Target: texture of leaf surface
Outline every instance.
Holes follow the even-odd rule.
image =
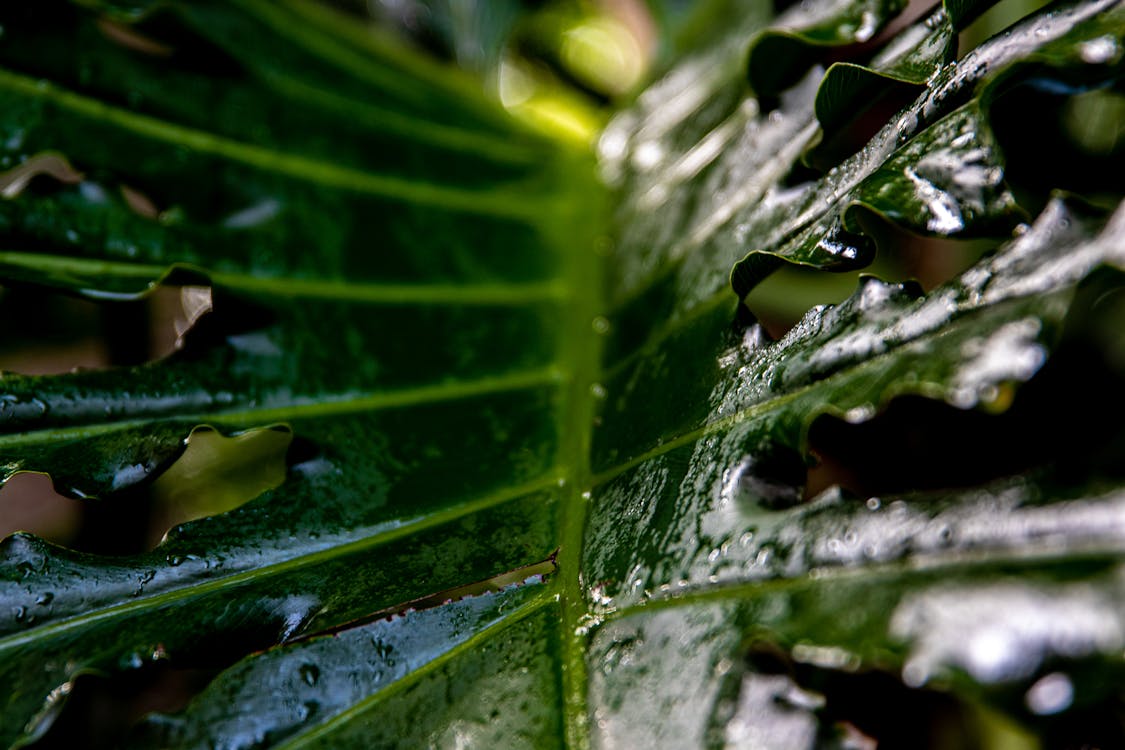
[[[1069,674],[1073,703],[1119,716],[1113,681],[1123,668],[1121,439],[1116,427],[1080,428],[1080,412],[1049,407],[1056,389],[1087,378],[1081,404],[1120,411],[1122,274],[1125,273],[1125,209],[1119,195],[1036,194],[1010,180],[999,135],[990,126],[1007,90],[1121,86],[1121,2],[1097,0],[1047,9],[955,61],[955,34],[988,3],[948,3],[884,42],[877,39],[901,3],[805,2],[775,16],[761,3],[675,43],[692,51],[607,125],[596,160],[544,133],[530,131],[482,96],[471,79],[306,1],[47,3],[0,9],[0,144],[5,168],[61,153],[81,176],[62,180],[39,174],[0,204],[0,274],[5,282],[57,289],[104,302],[146,296],[158,284],[210,285],[213,309],[169,358],[141,366],[52,376],[4,375],[0,468],[50,472],[57,490],[101,505],[130,502],[166,473],[200,424],[230,435],[283,424],[293,436],[285,482],[231,511],[171,528],[152,552],[106,557],[19,533],[0,541],[0,745],[26,745],[65,719],[66,696],[83,673],[113,675],[165,658],[187,667],[221,651],[231,663],[181,714],[149,717],[130,739],[139,746],[823,747],[847,727],[876,737],[893,730],[847,704],[845,687],[860,679],[885,679],[908,695],[944,693],[967,716],[1001,714],[1033,731],[1068,732],[1024,696],[1053,674]],[[783,263],[849,271],[867,266],[877,252],[868,230],[875,218],[923,236],[983,237],[996,249],[956,278],[925,292],[917,283],[864,276],[850,299],[814,309],[774,342],[739,300]],[[930,409],[997,436],[998,455],[982,476],[949,469],[974,461],[970,439],[915,458],[916,480],[878,490],[833,489],[805,499],[811,442],[823,433],[874,439],[902,408]],[[862,147],[818,173],[800,163],[848,125],[876,77],[917,96]],[[465,67],[488,70],[516,8],[474,33],[443,28],[452,4],[436,3],[432,31]],[[556,570],[522,585],[467,597],[465,588],[549,560]],[[483,56],[463,58],[457,40],[477,39]],[[826,74],[824,49],[850,50]]]
[[[831,131],[854,119],[879,99],[903,89],[916,96],[934,75],[957,58],[957,33],[965,28],[974,18],[993,4],[990,0],[972,0],[968,2],[943,2],[939,8],[902,31],[864,65],[846,61],[835,62],[826,72],[816,102],[817,117],[825,131]]]
[[[57,284],[94,297],[142,290],[172,262],[191,264],[214,285],[214,310],[197,338],[172,358],[131,371],[83,372],[47,378],[6,376],[5,470],[50,470],[59,490],[109,503],[174,460],[193,427],[204,422],[226,433],[284,422],[310,449],[293,459],[286,482],[240,509],[173,530],[156,551],[136,557],[100,559],[17,534],[4,541],[3,671],[15,689],[5,697],[4,745],[40,730],[59,687],[82,671],[112,672],[158,653],[195,653],[217,639],[242,638],[249,652],[308,627],[320,630],[393,605],[543,560],[558,546],[559,440],[571,374],[561,369],[570,340],[558,327],[576,281],[558,227],[571,225],[589,164],[507,124],[471,126],[487,107],[447,86],[390,75],[400,51],[377,48],[344,60],[321,60],[358,88],[330,87],[336,100],[294,105],[271,87],[279,79],[233,58],[248,53],[246,37],[223,38],[222,29],[247,26],[262,49],[253,61],[282,60],[331,31],[312,22],[270,20],[285,9],[217,4],[204,26],[217,34],[205,43],[190,24],[206,7],[195,4],[156,9],[151,16],[187,60],[148,60],[99,36],[99,16],[59,2],[52,9],[9,9],[4,129],[11,160],[50,148],[71,155],[88,177],[80,184],[27,192],[3,204],[8,265],[29,269],[20,280]],[[237,121],[213,120],[197,106],[212,89],[246,101]],[[363,120],[367,101],[386,102],[409,127],[391,137]],[[156,220],[133,213],[119,194],[121,184],[145,190],[163,210]],[[55,55],[20,55],[16,45],[31,41],[35,24],[49,25],[59,44]],[[414,98],[459,123],[454,130],[403,105],[397,96]],[[191,66],[192,43],[208,53],[225,48],[219,68]],[[123,84],[137,101],[117,103],[105,92]],[[67,33],[100,44],[67,44]],[[567,232],[580,248],[593,243]]]
[[[296,740],[295,745],[347,746],[347,736],[361,731],[368,741],[375,735],[404,745],[422,741],[431,732],[446,745],[445,724],[473,725],[473,741],[490,740],[479,732],[500,733],[492,741],[503,744],[507,736],[522,736],[531,744],[542,746],[552,744],[562,731],[558,709],[557,638],[548,620],[557,606],[537,594],[543,584],[531,584],[422,611],[412,612],[276,649],[234,666],[209,686],[183,717],[160,717],[149,722],[143,744],[155,747],[194,745],[254,745],[282,741],[314,719],[322,724],[316,732]],[[458,699],[409,708],[409,697],[395,697],[407,675],[426,675],[418,678],[433,683],[448,679],[460,683]],[[488,721],[503,705],[519,708],[502,723]],[[404,714],[392,714],[380,704],[388,701],[408,708]],[[427,692],[425,684],[412,689]],[[361,738],[354,746],[366,746]]]

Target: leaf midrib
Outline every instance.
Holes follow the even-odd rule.
[[[569,260],[564,270],[566,285],[575,292],[559,344],[558,361],[567,363],[572,374],[558,412],[559,464],[568,468],[559,530],[556,585],[561,609],[558,635],[561,646],[560,684],[564,713],[565,745],[573,750],[589,748],[585,643],[577,633],[578,624],[587,613],[581,577],[583,540],[588,507],[594,422],[598,405],[593,390],[601,375],[602,337],[595,333],[595,319],[606,313],[607,291],[604,285],[605,261],[596,250],[608,226],[606,188],[597,178],[592,157],[579,162],[568,174],[584,176],[591,183],[585,186],[583,178],[569,181],[570,200],[560,206],[543,235],[558,245],[558,256]],[[586,229],[581,242],[572,241],[575,226]]]

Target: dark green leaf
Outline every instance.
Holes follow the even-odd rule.
[[[348,737],[363,731],[368,743],[417,741],[442,744],[469,736],[483,742],[482,730],[496,732],[496,743],[516,734],[545,747],[557,741],[561,730],[556,702],[558,680],[550,619],[552,607],[545,598],[542,584],[530,584],[422,611],[411,611],[329,636],[321,636],[246,659],[213,682],[182,716],[149,718],[141,746],[251,746],[285,741],[291,745],[349,745]],[[412,693],[427,693],[428,684],[444,678],[461,684],[457,697],[406,710],[389,723],[384,701],[408,707]],[[501,706],[520,707],[499,723]],[[358,739],[349,744],[371,746]]]
[[[990,118],[1016,82],[1074,90],[1121,77],[1122,4],[1101,0],[1048,9],[953,63],[953,37],[984,4],[959,3],[873,45],[902,4],[805,3],[773,19],[760,2],[731,20],[714,16],[722,2],[669,24],[689,54],[612,121],[599,140],[599,160],[516,123],[462,74],[321,3],[175,1],[15,5],[0,12],[0,157],[9,171],[63,156],[72,167],[12,182],[0,206],[0,277],[5,283],[86,296],[104,307],[148,296],[159,285],[209,291],[212,308],[171,356],[150,363],[48,376],[4,374],[0,406],[0,471],[48,471],[60,492],[130,514],[182,473],[186,438],[204,425],[228,436],[268,427],[291,434],[284,481],[235,509],[174,526],[155,549],[109,557],[17,532],[0,543],[1,745],[25,745],[67,721],[66,697],[91,673],[112,678],[156,661],[227,666],[182,713],[149,718],[131,739],[142,746],[701,746],[835,743],[848,726],[895,744],[844,695],[868,675],[912,696],[941,694],[974,722],[1068,733],[1080,711],[1120,712],[1122,504],[1120,410],[1125,210],[1057,192],[1043,207],[1013,185]],[[866,277],[841,305],[818,305],[775,342],[739,301],[782,262],[842,271],[871,262],[873,216],[918,234],[986,238],[995,251],[929,292],[914,282]],[[847,125],[843,113],[870,93],[875,75],[901,82],[917,96],[856,153],[818,177],[798,164],[810,147]],[[939,414],[961,430],[932,457],[876,441],[903,409]],[[809,466],[833,458],[822,435],[844,436],[842,485],[809,498]],[[905,463],[877,473],[880,491],[865,491],[862,470],[878,458]],[[823,53],[840,46],[856,61],[822,72]]]
[[[899,0],[878,0],[871,2],[797,4],[777,19],[776,25],[758,36],[750,47],[748,69],[750,84],[758,96],[772,96],[796,83],[818,59],[818,47],[832,47],[863,43],[872,40],[885,25],[905,9],[906,3]]]
[[[732,578],[799,575],[815,564],[806,554],[768,553],[774,547],[791,548],[802,535],[800,526],[768,509],[799,502],[805,480],[800,456],[810,423],[825,412],[855,423],[869,420],[893,398],[912,393],[942,399],[963,410],[1001,398],[1005,387],[1028,380],[1041,368],[1061,330],[1074,286],[1102,262],[1124,270],[1125,211],[1100,236],[1088,238],[1089,224],[1055,201],[1033,227],[1002,252],[966,272],[960,279],[923,296],[908,285],[890,285],[868,277],[854,296],[836,308],[815,308],[778,343],[767,342],[756,325],[739,337],[715,333],[715,314],[702,316],[664,334],[657,344],[618,368],[606,388],[611,395],[594,445],[595,493],[585,571],[599,586],[595,600],[619,608]],[[682,395],[678,411],[655,411],[648,406],[671,382]],[[668,362],[708,361],[705,372],[674,373]],[[761,527],[776,525],[790,540],[778,545]]]
[[[734,288],[743,296],[777,265],[778,259],[830,269],[863,267],[871,261],[873,247],[846,213],[852,205],[875,199],[871,208],[915,231],[939,234],[995,234],[999,225],[1016,223],[1011,199],[1004,194],[995,146],[980,119],[980,108],[991,102],[991,86],[1044,62],[1062,69],[1055,75],[1112,76],[1104,60],[1086,60],[1079,51],[1088,38],[1120,33],[1125,16],[1115,4],[1077,6],[1034,17],[976,49],[957,64],[943,69],[922,95],[879,132],[865,148],[817,182],[810,184],[779,206],[767,200],[740,215],[733,216],[726,231],[739,241],[752,236],[758,248],[734,267]],[[891,212],[877,205],[879,190],[894,191],[909,187],[911,212]],[[974,93],[983,100],[979,109],[947,113]],[[795,218],[782,226],[775,218],[780,208]],[[960,142],[967,148],[959,157],[945,150]],[[881,184],[892,175],[895,187]]]

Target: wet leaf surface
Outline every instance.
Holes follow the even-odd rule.
[[[803,445],[811,420],[828,412],[855,424],[869,420],[893,398],[916,393],[967,409],[1002,399],[1005,388],[1028,380],[1041,368],[1061,334],[1073,287],[1101,263],[1123,268],[1121,211],[1099,235],[1087,235],[1091,226],[1058,201],[1021,237],[953,282],[924,296],[908,285],[891,285],[869,277],[851,298],[835,308],[816,308],[779,342],[767,342],[758,326],[712,338],[710,353],[697,326],[684,327],[636,359],[607,383],[607,406],[594,451],[595,482],[584,571],[597,583],[594,601],[612,610],[724,581],[774,576],[797,577],[821,563],[778,551],[813,542],[799,523],[775,510],[798,502],[804,482]],[[684,381],[680,412],[657,412],[646,407],[673,376],[666,363],[707,356],[713,363],[710,377],[693,387]],[[794,535],[781,545],[762,529]],[[714,324],[701,317],[696,326]]]
[[[969,148],[953,170],[937,166],[946,160],[944,149],[954,146],[957,136],[942,143],[934,153],[926,145],[951,123],[942,119],[955,106],[975,94],[985,107],[990,101],[989,82],[1010,81],[1020,70],[1044,64],[1060,68],[1056,75],[1064,79],[1073,76],[1114,76],[1104,60],[1090,63],[1078,52],[1089,34],[1116,33],[1125,16],[1115,3],[1063,8],[1028,19],[970,52],[964,59],[941,70],[920,97],[877,133],[865,148],[818,181],[785,198],[791,221],[781,224],[767,219],[770,200],[733,219],[730,226],[737,242],[751,236],[760,248],[736,264],[733,274],[734,289],[743,295],[780,260],[829,268],[864,267],[872,259],[871,244],[860,235],[846,213],[856,199],[849,191],[858,189],[862,195],[879,194],[879,173],[874,170],[895,164],[896,156],[914,162],[914,166],[895,165],[913,185],[914,210],[895,218],[909,230],[945,235],[973,233],[973,223],[965,221],[965,214],[987,216],[1001,222],[1002,212],[994,209],[1010,206],[1010,201],[982,201],[982,191],[997,190],[1003,172],[999,165],[991,162],[996,150],[990,143],[966,143]],[[967,129],[977,138],[988,132],[975,123]],[[995,224],[977,230],[987,234],[995,233]],[[919,173],[919,169],[938,178],[936,183]]]
[[[796,4],[781,15],[751,43],[748,62],[748,74],[750,85],[759,96],[773,96],[797,82],[817,59],[817,48],[847,46],[871,41],[887,24],[906,8],[907,3],[897,0],[888,1]]]
[[[902,4],[811,2],[774,15],[759,2],[723,19],[724,4],[686,15],[661,6],[683,57],[606,126],[595,158],[511,118],[467,76],[320,4],[239,2],[49,3],[0,9],[0,165],[21,187],[0,204],[0,276],[5,283],[77,294],[98,302],[142,298],[160,283],[208,290],[210,308],[171,356],[151,363],[46,376],[4,374],[0,404],[0,472],[48,471],[58,491],[107,508],[190,491],[201,509],[147,553],[84,553],[20,532],[0,541],[0,681],[0,745],[29,744],[66,719],[66,699],[80,675],[124,675],[154,662],[223,670],[179,713],[149,717],[125,740],[140,746],[762,746],[827,747],[900,742],[918,727],[956,726],[952,747],[1039,735],[1054,744],[1120,744],[1121,558],[1125,540],[1120,430],[1088,430],[1052,401],[1087,385],[1076,406],[1120,408],[1125,212],[1098,196],[1029,192],[991,125],[1009,89],[1114,86],[1121,73],[1122,4],[1105,0],[1049,8],[955,61],[954,35],[989,3],[948,3],[912,25],[896,19]],[[842,304],[816,307],[774,342],[740,299],[783,262],[827,270],[862,269],[875,258],[874,220],[922,235],[986,238],[994,249],[965,272],[927,292],[910,279],[865,277]],[[910,403],[929,403],[951,426],[876,492],[865,460]],[[478,27],[453,29],[449,5],[437,3],[428,30],[463,67],[490,70],[519,9],[507,4]],[[855,153],[829,149],[857,108],[880,125]],[[866,104],[874,85],[893,79],[912,100],[892,116]],[[487,594],[465,588],[539,564],[557,571]],[[973,425],[1005,442],[990,462],[956,432]],[[881,719],[848,697],[864,686],[896,708]],[[809,468],[819,462],[829,488],[808,498]],[[265,432],[277,439],[243,455],[233,448]],[[478,58],[458,52],[463,39],[480,42]]]
[[[900,90],[916,96],[943,67],[957,59],[957,33],[962,30],[976,17],[994,4],[991,0],[971,0],[967,2],[943,2],[938,8],[896,35],[865,64],[843,61],[831,65],[826,72],[817,95],[816,108],[817,118],[826,132],[830,133],[865,112],[873,103],[893,90]]]
[[[531,583],[421,611],[411,611],[329,636],[321,636],[273,650],[235,665],[210,685],[181,716],[151,718],[140,729],[135,747],[200,746],[225,743],[250,746],[283,741],[300,745],[348,743],[347,736],[362,732],[403,742],[409,737],[440,744],[445,740],[443,723],[453,720],[465,727],[459,731],[475,741],[485,741],[482,732],[511,732],[510,724],[522,724],[528,738],[551,744],[560,734],[559,718],[551,696],[558,688],[549,618],[553,608],[541,583]],[[428,715],[421,712],[401,715],[390,725],[380,703],[403,690],[425,692],[426,684],[446,671],[462,681],[462,696]],[[490,727],[492,714],[522,705],[504,714],[508,728]]]

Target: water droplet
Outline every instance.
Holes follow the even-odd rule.
[[[307,721],[319,708],[319,703],[312,701],[306,701],[297,706],[296,712],[297,720],[301,722]]]
[[[604,585],[598,585],[591,588],[589,593],[592,601],[601,608],[613,608],[614,602],[613,598],[606,592]]]
[[[26,616],[27,612],[26,607],[20,606],[15,609],[14,616],[16,622],[23,622]]]
[[[83,181],[79,186],[79,192],[83,199],[94,204],[105,204],[108,200],[108,196],[105,190],[99,184],[88,181]]]
[[[878,24],[878,20],[874,13],[868,11],[864,11],[861,17],[861,23],[854,33],[854,39],[858,42],[865,42],[871,39],[877,29]]]
[[[179,555],[170,555],[166,557],[166,561],[170,566],[175,567],[180,565],[184,562],[184,558]]]
[[[901,673],[903,683],[912,688],[919,688],[925,685],[929,679],[930,675],[925,666],[917,660],[909,660],[903,667]]]
[[[276,217],[281,212],[281,205],[275,200],[270,198],[240,210],[226,217],[222,223],[225,228],[232,229],[245,229],[257,227],[267,223]]]
[[[849,409],[845,414],[845,420],[852,424],[856,424],[868,421],[875,415],[875,409],[873,405],[869,404],[865,404],[860,406]]]
[[[634,152],[632,160],[634,166],[641,171],[646,171],[650,170],[659,164],[664,158],[665,154],[663,146],[659,143],[655,141],[647,141],[638,145]]]
[[[589,389],[591,396],[598,400],[602,400],[606,398],[607,392],[604,386],[599,383],[592,383]]]
[[[858,249],[854,246],[840,241],[831,237],[827,236],[821,239],[817,244],[817,248],[825,252],[831,256],[848,260],[855,260],[858,256]],[[831,199],[826,198],[826,203],[831,205]]]
[[[608,319],[602,316],[593,318],[592,325],[594,332],[600,335],[605,335],[610,331],[611,325]]]
[[[54,592],[45,592],[36,597],[36,604],[41,606],[45,606],[49,604],[53,601],[54,597]]]
[[[1110,34],[1084,42],[1079,47],[1082,60],[1090,64],[1105,64],[1120,56],[1120,49],[1116,40]]]
[[[866,506],[869,510],[874,511],[878,510],[881,506],[881,502],[880,498],[876,497],[869,497],[866,502]]]
[[[305,684],[311,687],[316,685],[319,679],[319,669],[316,665],[309,663],[305,663],[300,666],[298,671],[301,679]]]
[[[969,388],[955,388],[947,392],[947,400],[953,405],[963,409],[968,409],[976,404],[976,392]]]
[[[1025,696],[1025,703],[1032,712],[1039,715],[1050,715],[1059,713],[1069,708],[1073,701],[1074,693],[1074,687],[1069,678],[1064,674],[1056,672],[1046,675],[1035,683],[1027,692]]]
[[[912,113],[908,113],[901,118],[896,125],[896,129],[900,141],[905,139],[914,132],[918,125],[918,118],[916,114]]]
[[[141,463],[121,467],[114,475],[111,488],[115,490],[135,485],[147,476],[149,467]]]

